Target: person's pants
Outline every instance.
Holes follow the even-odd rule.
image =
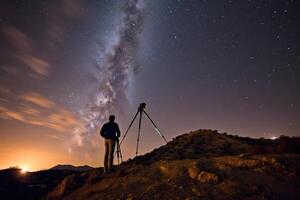
[[[116,142],[113,140],[109,139],[105,139],[105,147],[104,164],[104,169],[107,170],[111,170],[112,168],[113,163],[113,159],[115,144]]]

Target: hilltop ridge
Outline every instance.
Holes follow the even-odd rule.
[[[300,170],[300,138],[296,137],[292,138],[283,136],[275,140],[265,139],[257,139],[221,134],[216,131],[203,129],[178,136],[167,144],[146,154],[127,161],[116,167],[116,172],[111,174],[105,174],[99,169],[69,176],[63,181],[43,199],[150,199],[263,199],[296,199],[300,194],[299,186],[300,180],[299,176]]]

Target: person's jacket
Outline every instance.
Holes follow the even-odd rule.
[[[102,127],[100,133],[100,135],[106,139],[109,139],[117,141],[120,136],[120,132],[118,124],[114,122],[107,122],[109,123],[105,123]]]

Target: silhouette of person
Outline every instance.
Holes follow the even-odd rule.
[[[109,122],[105,123],[102,127],[100,133],[101,136],[105,138],[105,144],[104,142],[105,147],[104,164],[104,172],[111,172],[112,170],[113,162],[113,158],[115,147],[116,142],[118,141],[120,136],[120,132],[118,124],[113,121],[115,121],[115,117],[114,115],[110,115],[109,118]]]

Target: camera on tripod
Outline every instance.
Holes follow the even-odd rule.
[[[154,129],[161,138],[167,143],[167,141],[163,134],[160,131],[156,125],[145,110],[146,106],[146,103],[144,102],[139,104],[138,110],[135,115],[129,126],[119,144],[119,141],[117,145],[117,149],[116,153],[118,158],[118,163],[119,165],[119,160],[120,158],[122,163],[122,156],[120,147],[128,132],[138,115],[139,115],[139,119],[138,134],[137,138],[136,153],[136,157],[138,154],[139,145],[140,135],[141,126],[142,114],[143,114],[149,119]]]
[[[146,103],[143,102],[142,104],[141,102],[138,108],[139,111],[143,111],[146,107]]]

